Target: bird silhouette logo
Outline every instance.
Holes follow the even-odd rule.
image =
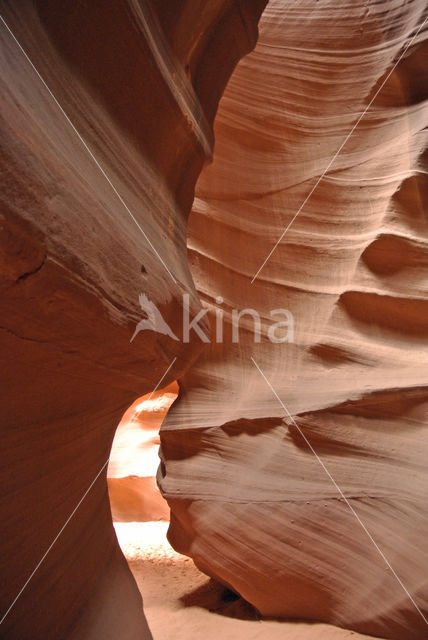
[[[137,325],[130,341],[131,343],[140,331],[149,330],[166,335],[179,342],[179,339],[173,332],[167,323],[166,323],[157,307],[149,300],[145,294],[139,294],[139,303],[144,313],[146,314],[147,318],[142,319]]]

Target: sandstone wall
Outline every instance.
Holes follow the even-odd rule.
[[[224,311],[226,343],[210,345],[180,382],[181,392],[161,430],[163,460],[158,479],[173,513],[169,536],[176,549],[192,557],[200,568],[236,590],[266,615],[318,619],[386,638],[422,640],[426,634],[428,591],[425,541],[428,530],[426,507],[427,487],[427,279],[426,156],[426,27],[422,28],[390,76],[390,72],[424,20],[425,2],[347,2],[271,0],[261,20],[258,45],[237,67],[220,103],[215,128],[215,162],[201,174],[188,227],[189,264],[202,302],[210,309],[214,339],[215,312]],[[295,342],[274,345],[266,337],[272,309],[289,308],[295,319]],[[231,342],[231,309],[257,309],[263,321],[264,339],[255,345],[250,317],[242,328],[239,345]],[[308,195],[315,190],[253,283],[252,279]],[[374,97],[373,104],[348,140],[348,134]],[[346,496],[347,504],[326,469]],[[268,381],[286,407],[281,406]]]
[[[193,313],[201,307],[187,266],[185,232],[196,178],[213,151],[212,122],[220,95],[235,64],[255,44],[258,18],[265,3],[231,1],[164,3],[153,0],[120,0],[109,2],[2,0],[1,13],[18,43],[2,21],[0,25],[2,114],[1,288],[0,355],[2,372],[1,399],[1,444],[3,463],[1,490],[1,612],[6,612],[96,477],[95,483],[1,625],[0,636],[10,639],[109,638],[133,639],[150,637],[141,607],[141,597],[118,546],[112,525],[106,479],[106,465],[115,429],[124,411],[137,397],[152,390],[171,363],[164,385],[183,374],[202,348],[198,338],[184,345],[156,332],[142,332],[129,344],[136,324],[142,316],[137,297],[143,291],[177,332],[183,292],[190,293]]]

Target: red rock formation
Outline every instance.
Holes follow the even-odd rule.
[[[112,524],[106,481],[106,466],[115,429],[124,410],[139,396],[153,389],[170,365],[164,385],[184,373],[203,346],[196,336],[186,345],[154,332],[140,333],[130,345],[130,338],[141,315],[137,297],[142,290],[156,304],[171,327],[178,332],[182,293],[190,293],[193,313],[201,308],[187,266],[185,246],[186,221],[197,175],[211,153],[213,117],[223,88],[237,60],[254,46],[257,20],[265,2],[232,1],[161,3],[156,0],[120,0],[113,2],[1,1],[1,87],[2,97],[1,324],[2,408],[1,446],[4,460],[1,495],[1,611],[8,614],[0,626],[0,635],[10,640],[76,638],[150,638],[141,607],[141,599],[116,540]]]
[[[189,224],[189,261],[199,295],[210,312],[224,310],[226,343],[210,345],[180,382],[181,393],[161,429],[163,463],[158,482],[173,511],[169,537],[176,549],[194,558],[197,566],[244,596],[265,615],[317,619],[387,638],[421,640],[427,634],[428,568],[423,549],[428,531],[426,507],[427,407],[427,224],[422,205],[427,113],[422,41],[425,2],[348,2],[272,0],[263,14],[257,48],[239,64],[223,96],[215,124],[216,146],[214,162],[201,175]],[[288,308],[295,317],[295,343],[273,344],[266,338],[270,309]],[[251,307],[261,314],[265,338],[256,345],[248,318],[238,345],[230,340],[231,310]],[[309,194],[316,188],[262,270],[258,270]],[[372,105],[348,140],[347,136],[372,99]]]

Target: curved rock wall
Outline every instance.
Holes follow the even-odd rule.
[[[212,319],[212,341],[180,383],[181,393],[161,429],[162,459],[158,482],[173,511],[169,537],[176,549],[192,557],[202,570],[222,581],[255,605],[265,615],[317,619],[387,638],[422,640],[427,635],[428,565],[423,546],[428,530],[426,507],[427,406],[427,312],[427,220],[423,210],[427,106],[423,93],[426,82],[424,27],[413,37],[425,18],[425,2],[347,2],[271,0],[262,18],[258,45],[237,67],[222,99],[216,120],[214,164],[204,170],[199,180],[188,232],[189,261],[198,292]],[[294,343],[273,344],[266,336],[273,308],[290,309],[295,321]],[[264,336],[260,344],[254,343],[251,317],[242,325],[239,344],[231,342],[231,309],[254,308],[262,318]],[[215,344],[215,314],[224,313],[224,343]],[[292,225],[261,270],[262,263],[291,221]],[[346,138],[373,99],[371,106],[350,137]],[[293,222],[294,216],[310,193],[309,199]]]
[[[139,396],[153,390],[165,372],[164,385],[182,375],[203,346],[197,337],[185,345],[157,332],[142,332],[129,344],[136,324],[142,317],[137,296],[143,291],[178,333],[183,292],[190,293],[192,313],[200,309],[186,259],[185,230],[197,175],[212,151],[212,121],[222,90],[237,60],[254,46],[258,18],[265,3],[217,0],[206,7],[204,2],[161,3],[155,0],[106,1],[0,1],[4,22],[0,22],[1,54],[2,129],[1,288],[0,354],[3,377],[1,388],[1,447],[3,454],[1,497],[1,637],[12,639],[111,638],[124,640],[150,637],[141,607],[141,597],[118,546],[112,525],[106,480],[107,461],[115,429],[125,409]]]

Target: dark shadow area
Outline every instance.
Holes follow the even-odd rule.
[[[206,583],[194,590],[186,594],[180,598],[181,603],[186,607],[199,607],[220,615],[237,619],[250,621],[252,620],[257,621],[261,620],[261,616],[253,606],[233,591],[225,587],[214,579],[209,579]]]

